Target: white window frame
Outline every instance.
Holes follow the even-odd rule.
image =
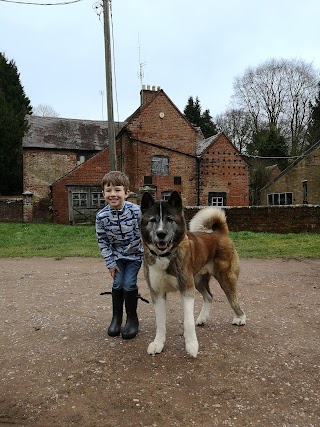
[[[292,205],[293,203],[293,192],[283,192],[281,193],[270,193],[267,195],[268,205],[273,206],[281,206]],[[288,203],[288,198],[290,197],[291,199],[291,203]],[[270,199],[272,199],[272,203],[270,203]]]
[[[224,206],[223,201],[223,197],[212,197],[211,202],[211,206]]]

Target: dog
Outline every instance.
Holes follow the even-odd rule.
[[[147,352],[151,355],[162,352],[166,338],[166,297],[169,292],[179,291],[182,298],[184,317],[184,335],[186,352],[193,358],[197,357],[199,347],[195,329],[195,325],[204,325],[209,315],[213,298],[209,285],[209,281],[212,275],[218,281],[235,313],[232,323],[236,325],[246,325],[246,315],[239,305],[237,295],[237,281],[239,273],[239,259],[233,243],[229,237],[229,232],[224,210],[214,207],[207,207],[200,210],[191,220],[189,226],[190,231],[187,231],[184,216],[182,200],[179,192],[173,191],[168,200],[155,202],[151,194],[145,191],[141,200],[141,236],[144,248],[144,273],[150,292],[155,311],[156,323],[156,335],[154,341],[149,344]],[[194,319],[194,304],[195,288],[201,293],[203,298],[203,306],[195,323]]]

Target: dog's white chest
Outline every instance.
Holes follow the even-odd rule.
[[[150,285],[156,293],[163,293],[174,292],[178,290],[178,282],[176,277],[167,273],[166,270],[168,266],[170,261],[166,258],[158,258],[155,263],[149,267],[149,271]]]

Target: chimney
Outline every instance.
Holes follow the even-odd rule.
[[[146,85],[142,85],[142,88],[140,92],[140,103],[141,107],[145,105],[151,101],[156,95],[159,90],[160,92],[160,86],[152,86],[151,90],[150,88],[150,85],[144,86]]]

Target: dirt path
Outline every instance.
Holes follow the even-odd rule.
[[[320,395],[319,378],[320,354],[320,260],[241,260],[242,269],[239,286],[240,301],[247,314],[247,324],[244,328],[231,325],[232,312],[222,292],[215,282],[211,287],[215,296],[212,314],[207,325],[197,329],[200,351],[197,359],[192,359],[185,353],[182,332],[182,315],[179,296],[172,293],[169,298],[167,342],[163,353],[154,357],[147,355],[147,346],[154,336],[155,322],[152,304],[139,303],[140,332],[137,338],[128,341],[108,337],[105,329],[110,319],[111,297],[98,295],[112,285],[102,260],[73,258],[60,260],[34,258],[30,259],[0,259],[1,302],[0,309],[0,364],[1,372],[0,395],[0,424],[5,426],[60,427],[109,427],[138,426],[151,427],[174,426],[248,426],[315,427],[320,425]],[[149,299],[149,294],[141,271],[140,276],[140,292]],[[200,311],[200,299],[197,295],[196,314]]]

